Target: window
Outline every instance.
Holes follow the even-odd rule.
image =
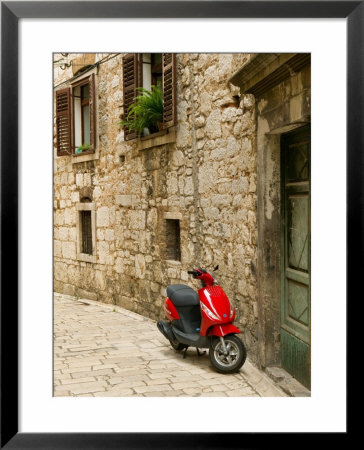
[[[162,60],[162,54],[147,54],[141,54],[142,70],[142,86],[150,91],[152,85],[157,86],[159,83],[161,87],[163,83]]]
[[[123,87],[124,109],[124,118],[126,118],[129,106],[133,103],[134,98],[139,94],[137,90],[138,87],[143,87],[149,90],[152,85],[157,85],[159,81],[163,90],[163,130],[176,125],[177,110],[176,109],[176,55],[171,53],[151,54],[129,54],[123,57]],[[133,130],[129,131],[128,127],[124,126],[124,132],[125,140],[130,140],[137,137],[137,133]]]
[[[74,144],[77,152],[79,147],[86,147],[90,145],[90,112],[89,97],[90,87],[88,83],[75,87],[73,91],[74,111],[74,134],[75,140]]]
[[[84,197],[76,206],[78,212],[77,231],[77,259],[88,262],[96,262],[95,247],[96,238],[95,219],[95,206],[88,197]]]
[[[171,260],[181,261],[180,237],[180,221],[175,219],[166,219],[166,234],[167,252],[166,259]]]
[[[72,154],[76,155],[94,153],[96,146],[95,95],[95,88],[94,73],[90,76],[79,81],[70,88],[63,89],[56,91],[56,116],[57,138],[57,155],[59,156]]]
[[[81,230],[82,237],[81,252],[83,253],[92,255],[93,251],[92,246],[92,239],[91,216],[91,211],[82,211],[80,212],[81,216],[81,222],[82,232]]]

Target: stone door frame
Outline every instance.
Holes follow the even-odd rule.
[[[281,163],[281,135],[290,131],[306,126],[310,122],[301,122],[267,131],[258,116],[257,139],[257,196],[258,258],[257,264],[258,282],[258,337],[259,365],[263,367],[280,365],[280,312],[281,290]]]

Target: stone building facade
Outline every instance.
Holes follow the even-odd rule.
[[[237,309],[237,325],[241,327],[250,358],[261,366],[280,364],[280,196],[280,134],[309,123],[309,63],[305,60],[291,69],[288,58],[280,61],[281,56],[274,55],[268,60],[259,60],[262,55],[242,54],[174,54],[174,93],[175,121],[160,131],[130,140],[118,123],[124,112],[126,99],[125,54],[54,54],[54,289],[59,292],[118,305],[155,319],[162,317],[166,286],[175,282],[199,287],[186,272],[197,265],[211,271],[218,263],[217,279]],[[83,106],[89,115],[82,129],[87,128],[90,142],[86,151],[78,152],[76,140],[81,131],[79,120]],[[281,69],[280,78],[265,86],[263,81]],[[139,80],[148,78],[148,73],[135,68],[141,75]],[[147,62],[154,55],[142,55]],[[67,110],[66,119],[61,110]]]

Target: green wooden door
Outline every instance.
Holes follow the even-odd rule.
[[[282,135],[281,143],[282,147],[282,224],[281,311],[281,366],[291,374],[306,387],[310,388],[310,232],[310,129],[306,127],[296,131]]]

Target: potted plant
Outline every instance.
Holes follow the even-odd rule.
[[[163,120],[163,93],[159,85],[155,86],[151,86],[151,90],[146,89],[141,87],[136,89],[140,94],[135,98],[133,103],[129,107],[127,113],[126,120],[119,122],[119,125],[127,126],[129,131],[135,130],[139,136],[153,133],[161,129],[161,125]]]
[[[76,149],[76,154],[80,154],[84,151],[85,151],[89,150],[90,146],[90,144],[84,144],[80,146]]]

